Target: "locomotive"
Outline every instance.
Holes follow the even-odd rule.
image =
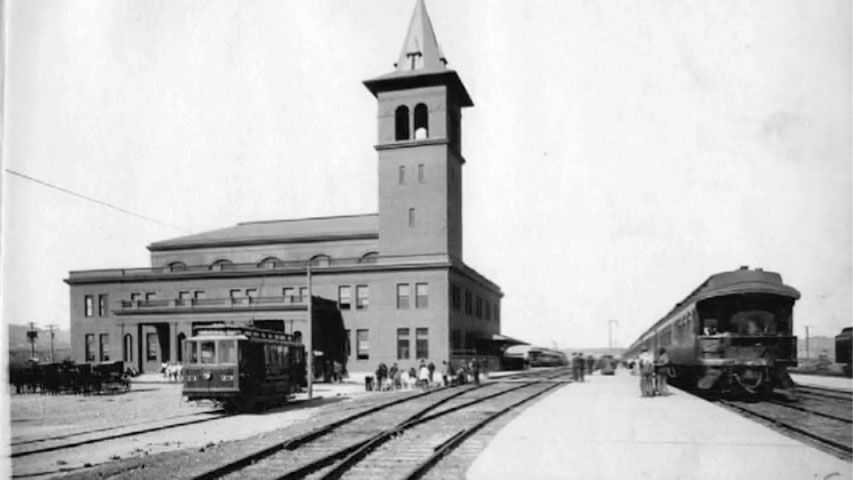
[[[796,289],[784,284],[779,273],[742,267],[734,271],[718,273],[711,276],[639,337],[626,352],[626,359],[635,359],[644,347],[655,354],[662,346],[667,351],[675,377],[672,382],[685,388],[692,389],[758,394],[770,392],[775,388],[793,390],[793,383],[786,369],[797,365],[797,339],[793,334],[793,307],[800,294]]]
[[[556,350],[544,348],[533,347],[528,350],[528,362],[531,367],[555,367],[568,365],[568,361],[564,352]]]
[[[835,337],[835,362],[842,365],[843,372],[847,376],[851,376],[852,371],[851,366],[851,344],[853,341],[853,327],[847,327],[842,330],[840,334]]]
[[[194,328],[193,335],[185,341],[185,361],[182,366],[183,382],[183,394],[189,400],[212,400],[223,404],[227,411],[240,411],[249,410],[286,401],[289,395],[298,391],[305,382],[304,345],[285,332],[238,326],[213,326]]]

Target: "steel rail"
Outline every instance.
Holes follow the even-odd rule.
[[[846,453],[848,456],[853,454],[853,447],[840,443],[796,426],[790,423],[782,421],[765,414],[759,413],[726,400],[719,400],[719,403],[727,407],[738,411],[749,416],[759,418],[781,428],[809,438],[833,449]]]
[[[847,423],[853,423],[853,419],[841,417],[796,405],[791,404],[789,403],[771,399],[767,399],[766,402],[775,405],[777,405],[796,410],[830,419]]]
[[[468,407],[485,401],[542,382],[532,381],[475,399],[433,414],[402,423],[395,427],[384,431],[376,435],[344,458],[338,465],[321,477],[322,480],[335,480],[340,478],[354,465],[377,448],[396,436],[413,427]],[[289,476],[282,476],[280,480],[296,478]]]
[[[216,479],[239,470],[283,450],[294,450],[305,444],[322,437],[341,426],[376,412],[444,390],[445,389],[433,389],[380,404],[326,425],[314,429],[306,433],[261,449],[244,456],[239,459],[192,477],[193,480],[207,480]]]
[[[471,427],[461,430],[434,448],[434,454],[404,476],[403,478],[407,480],[415,480],[420,478],[424,475],[439,462],[442,458],[450,453],[467,439],[485,426],[513,409],[546,393],[559,386],[558,382],[554,384],[498,411],[491,414]]]

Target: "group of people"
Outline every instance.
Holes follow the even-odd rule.
[[[164,377],[169,379],[170,382],[176,382],[182,380],[182,363],[164,362],[161,366],[160,370]]]
[[[572,369],[572,377],[575,382],[583,382],[586,374],[591,374],[595,364],[595,359],[591,355],[588,357],[584,357],[583,353],[573,353],[570,362]]]
[[[464,384],[472,380],[475,384],[480,384],[480,377],[484,364],[479,359],[475,358],[459,368],[454,368],[453,364],[443,361],[441,371],[437,372],[436,366],[433,362],[422,359],[418,367],[412,367],[407,370],[399,368],[396,362],[389,368],[384,363],[380,363],[375,372],[375,377],[366,379],[366,389],[371,390],[394,390],[418,388],[428,388],[432,386],[452,386]]]
[[[657,358],[649,351],[647,347],[643,347],[636,363],[636,367],[640,376],[640,383],[641,395],[644,397],[652,397],[658,395],[669,395],[667,384],[668,379],[671,373],[670,359],[664,347],[659,348],[657,354]]]

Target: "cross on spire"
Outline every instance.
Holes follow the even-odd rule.
[[[423,0],[417,0],[398,61],[395,65],[397,72],[404,72],[420,70],[445,70],[447,62],[439,45]]]

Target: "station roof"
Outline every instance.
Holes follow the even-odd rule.
[[[378,238],[378,214],[354,215],[246,222],[229,227],[155,242],[148,246],[149,251],[157,251],[203,247],[243,245],[265,243],[287,243],[329,240],[365,239]]]

